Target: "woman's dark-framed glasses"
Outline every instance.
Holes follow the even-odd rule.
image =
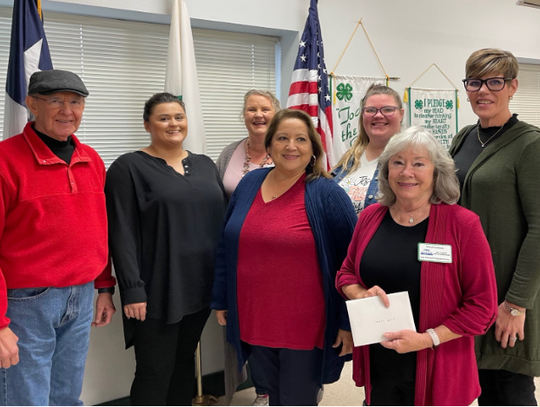
[[[380,111],[382,115],[386,117],[390,117],[394,115],[395,113],[399,108],[395,106],[384,106],[379,109],[374,107],[364,107],[362,110],[364,116],[368,117],[372,117],[374,116]]]
[[[475,92],[480,90],[484,83],[488,89],[492,91],[501,91],[505,87],[506,81],[510,81],[514,78],[495,77],[490,78],[482,79],[475,78],[471,78],[463,79],[464,86],[466,90],[471,92]]]

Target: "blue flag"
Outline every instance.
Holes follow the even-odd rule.
[[[3,137],[5,139],[15,135],[21,133],[28,120],[28,114],[25,102],[29,78],[35,71],[52,69],[52,64],[48,46],[43,26],[40,0],[15,0],[13,8],[10,51],[6,85],[6,93]]]

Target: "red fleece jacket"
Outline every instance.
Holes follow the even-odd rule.
[[[426,243],[452,245],[452,264],[423,262],[421,268],[421,291],[420,316],[418,332],[424,332],[429,328],[434,328],[442,324],[462,337],[442,344],[436,348],[418,351],[417,358],[415,405],[469,405],[480,393],[474,345],[474,335],[483,335],[494,322],[497,314],[497,295],[494,269],[489,246],[477,215],[470,211],[457,205],[438,204],[431,206]],[[348,254],[336,278],[336,285],[341,294],[343,286],[354,284],[364,285],[359,273],[360,262],[365,249],[382,221],[388,208],[375,203],[362,211],[348,250]],[[366,401],[370,404],[370,391],[369,346],[353,348],[353,378],[358,386],[366,386]]]
[[[105,168],[100,156],[91,148],[83,144],[72,134],[75,149],[69,165],[55,155],[50,150],[31,128],[32,123],[28,123],[22,134],[0,142],[0,329],[9,325],[9,319],[5,316],[7,308],[7,289],[38,287],[62,287],[84,284],[95,280],[95,288],[112,287],[115,283],[108,262],[107,224],[104,192]]]

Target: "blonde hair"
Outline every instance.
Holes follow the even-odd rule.
[[[268,90],[250,89],[252,90],[247,91],[244,97],[244,101],[241,116],[243,119],[244,117],[249,97],[254,95],[261,96],[265,97],[270,100],[274,109],[275,113],[281,110],[280,102],[277,98],[274,93]]]
[[[369,143],[369,137],[364,128],[362,111],[360,111],[359,123],[359,135],[355,140],[351,147],[342,157],[334,168],[342,167],[345,175],[356,170],[360,165],[360,158],[365,151]],[[403,107],[400,95],[393,89],[384,85],[376,84],[372,84],[368,89],[365,96],[361,101],[360,110],[364,108],[365,104],[369,97],[376,95],[388,95],[393,97],[399,109],[403,109]]]

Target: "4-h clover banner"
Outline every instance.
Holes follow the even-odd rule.
[[[329,160],[331,166],[335,166],[344,153],[349,149],[359,133],[359,120],[361,99],[363,98],[369,86],[374,83],[387,84],[387,77],[366,77],[350,76],[332,75],[333,124],[333,142],[332,155]]]
[[[458,124],[458,109],[457,90],[443,90],[412,88],[408,88],[408,98],[409,104],[408,108],[409,116],[409,125],[418,125],[430,130],[444,147],[448,149],[452,139],[457,132]]]

